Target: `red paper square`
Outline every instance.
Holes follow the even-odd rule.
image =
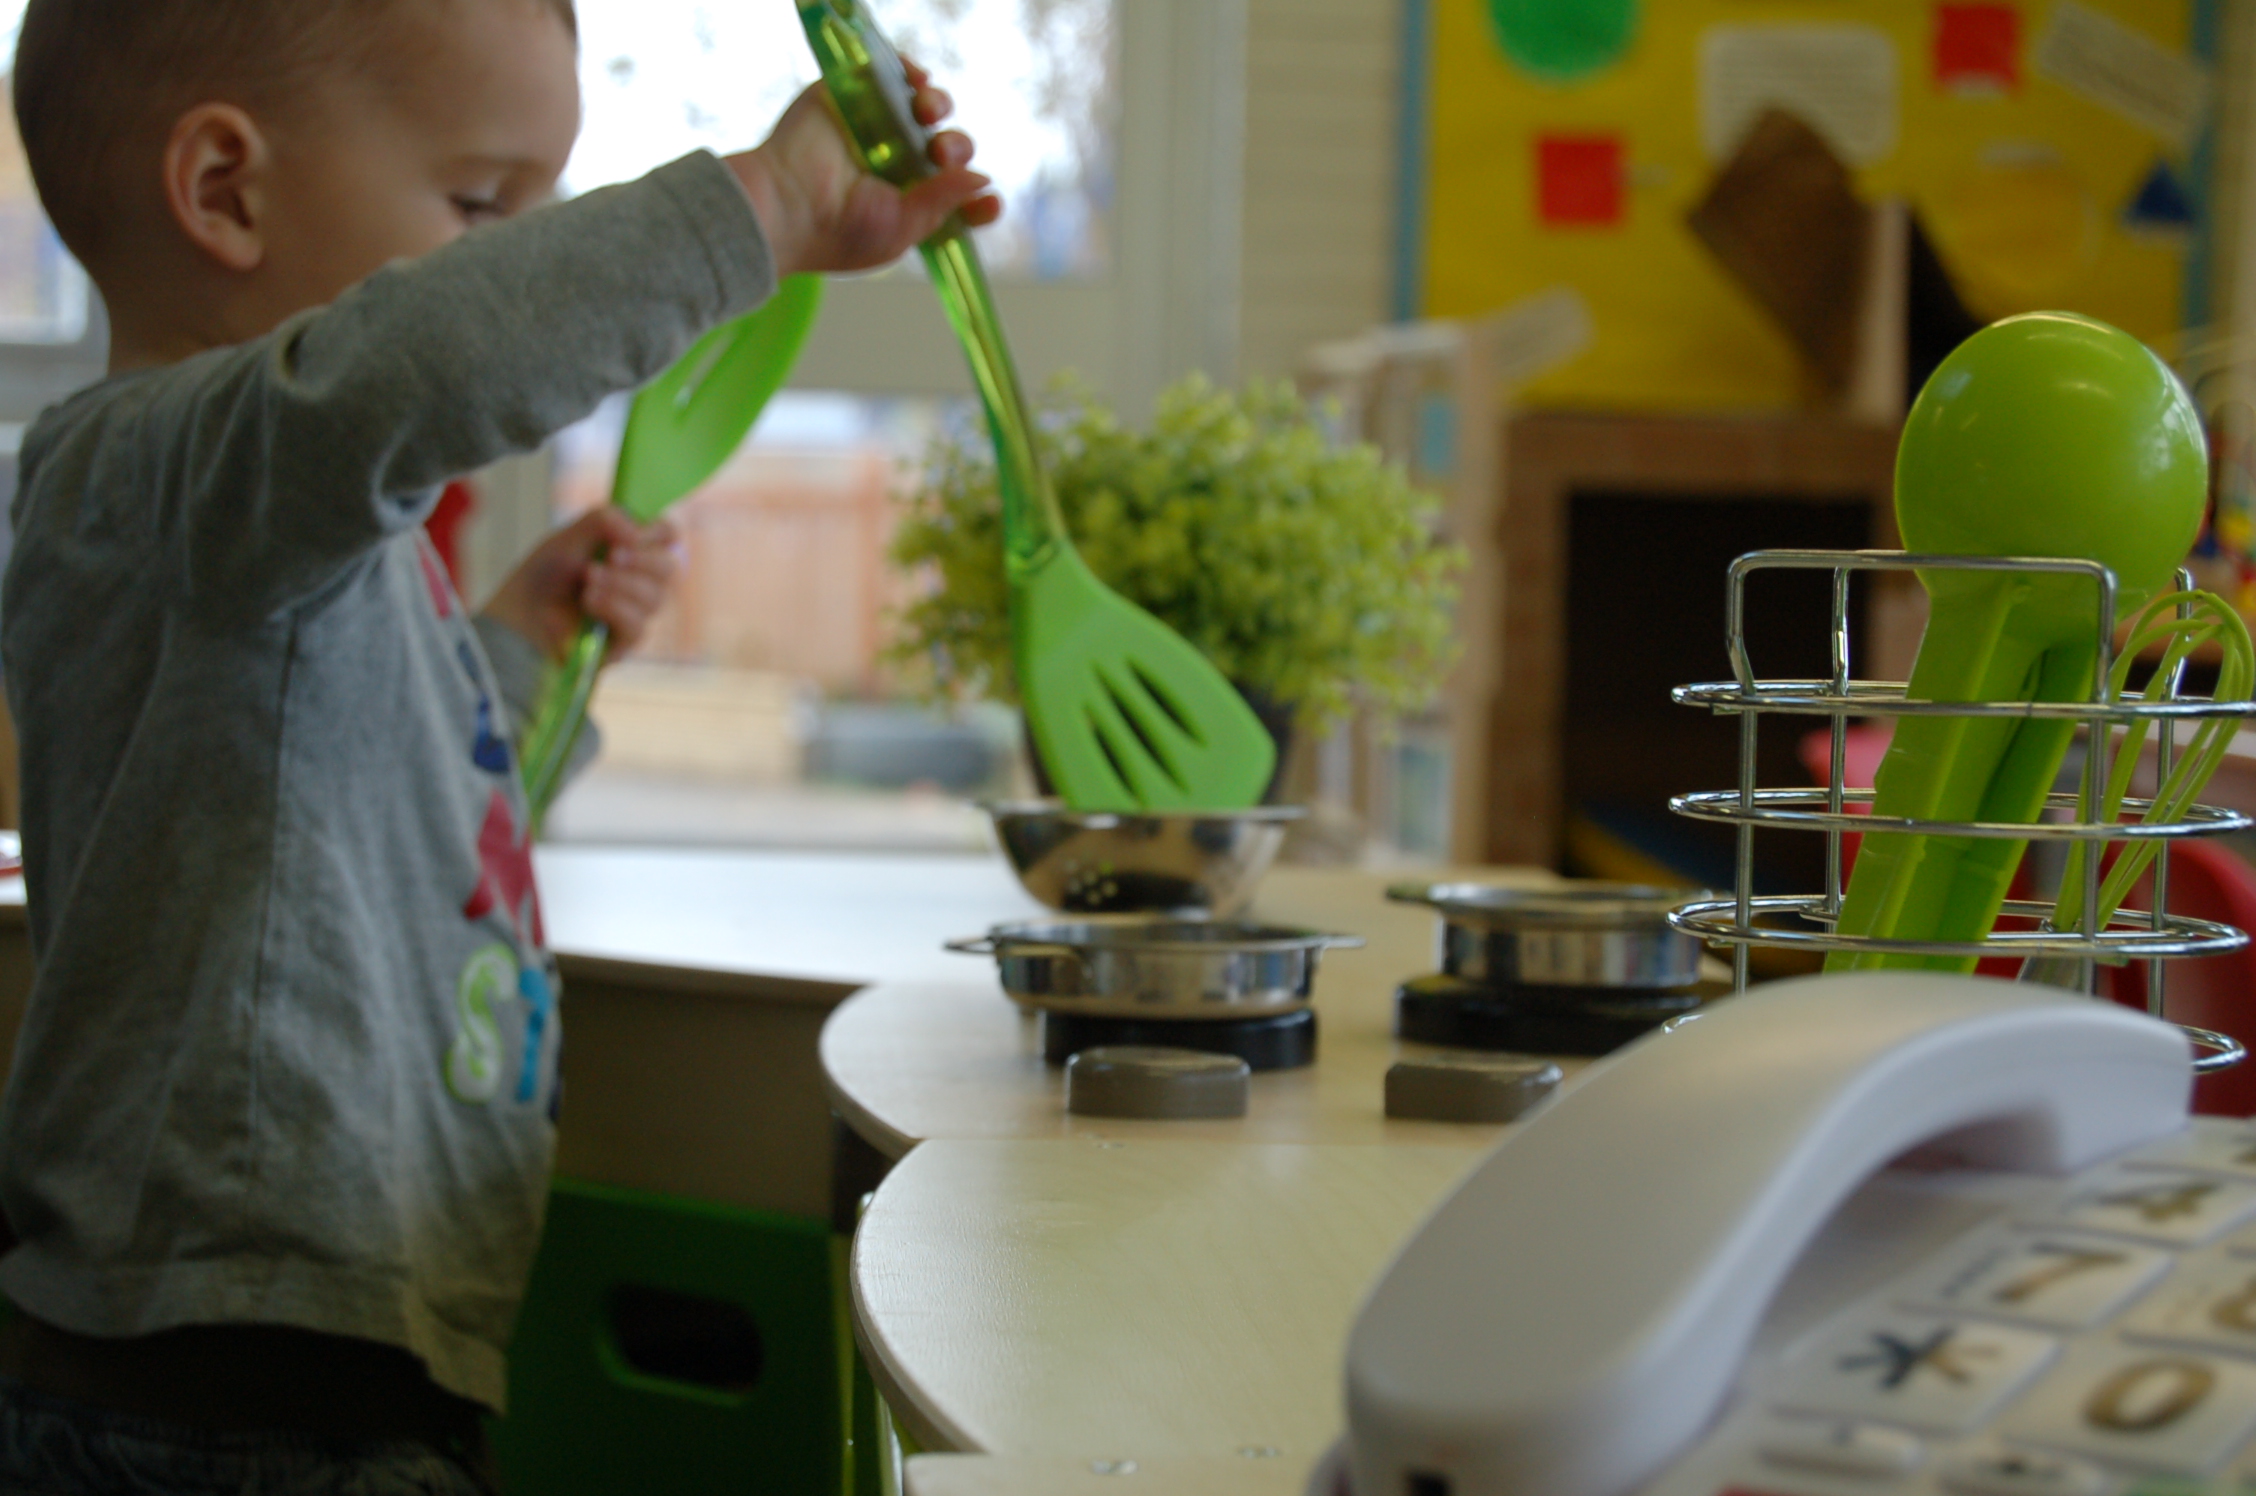
[[[2012,92],[2019,87],[2020,12],[2013,6],[2001,4],[1943,4],[1937,7],[1933,64],[1936,87],[1954,92],[1993,93]]]
[[[1617,226],[1624,217],[1623,141],[1619,135],[1544,135],[1537,139],[1538,219],[1547,226]]]

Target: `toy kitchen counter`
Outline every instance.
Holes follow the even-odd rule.
[[[1397,986],[1434,968],[1436,921],[1431,909],[1385,900],[1389,877],[1361,870],[1279,868],[1267,879],[1249,919],[1360,935],[1362,948],[1330,951],[1318,968],[1312,1004],[1322,1024],[1313,1064],[1253,1072],[1243,1115],[1163,1120],[1069,1112],[1065,1072],[1046,1058],[1040,1019],[1005,1000],[994,963],[964,959],[950,979],[879,982],[839,1005],[820,1043],[827,1095],[881,1174],[856,1233],[851,1283],[857,1332],[874,1379],[901,1426],[924,1451],[907,1465],[914,1496],[1112,1489],[1131,1470],[1155,1494],[1298,1492],[1340,1425],[1339,1378],[1346,1333],[1357,1302],[1394,1250],[1499,1136],[1502,1126],[1388,1117],[1385,1078],[1395,1061],[1438,1054],[1393,1035]],[[1483,883],[1544,888],[1550,874],[1489,870]]]
[[[875,1383],[903,1429],[926,1452],[908,1461],[911,1496],[955,1496],[955,1492],[1074,1491],[1089,1477],[1132,1472],[1153,1496],[1297,1492],[1343,1425],[1341,1382],[1349,1326],[1362,1297],[1401,1243],[1483,1156],[1483,1148],[1443,1145],[1065,1139],[934,1141],[917,1147],[880,1187],[856,1235],[851,1282],[857,1331]]]

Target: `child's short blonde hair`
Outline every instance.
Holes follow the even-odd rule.
[[[387,32],[381,24],[411,5],[434,9],[471,0],[30,0],[21,24],[12,87],[18,126],[40,198],[62,239],[83,262],[103,256],[113,224],[105,209],[116,169],[136,151],[159,148],[177,117],[199,103],[221,99],[255,111],[285,107],[311,83],[340,66],[364,65]],[[573,0],[524,0],[554,9],[577,35]]]

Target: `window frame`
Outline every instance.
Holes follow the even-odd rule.
[[[88,282],[86,326],[78,341],[67,343],[0,342],[0,424],[21,426],[33,420],[43,409],[102,377],[108,364],[109,326],[100,293]]]
[[[1100,396],[1131,417],[1142,414],[1165,383],[1196,368],[1227,381],[1237,370],[1247,0],[1115,0],[1120,98],[1111,264],[1101,276],[1061,281],[1000,280],[993,289],[1029,391],[1071,368]],[[876,395],[966,397],[973,391],[958,348],[921,273],[833,279],[822,314],[790,382],[794,387]]]

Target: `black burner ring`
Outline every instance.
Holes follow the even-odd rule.
[[[1477,984],[1441,974],[1405,982],[1397,993],[1396,1033],[1402,1039],[1457,1048],[1553,1055],[1600,1055],[1618,1048],[1700,1004],[1699,991]]]
[[[1122,1018],[1044,1010],[1040,1016],[1044,1054],[1048,1064],[1062,1066],[1074,1054],[1093,1047],[1126,1045],[1170,1047],[1237,1056],[1256,1071],[1302,1068],[1314,1062],[1318,1029],[1314,1009],[1305,1008],[1269,1017],[1234,1020],[1200,1020]]]

